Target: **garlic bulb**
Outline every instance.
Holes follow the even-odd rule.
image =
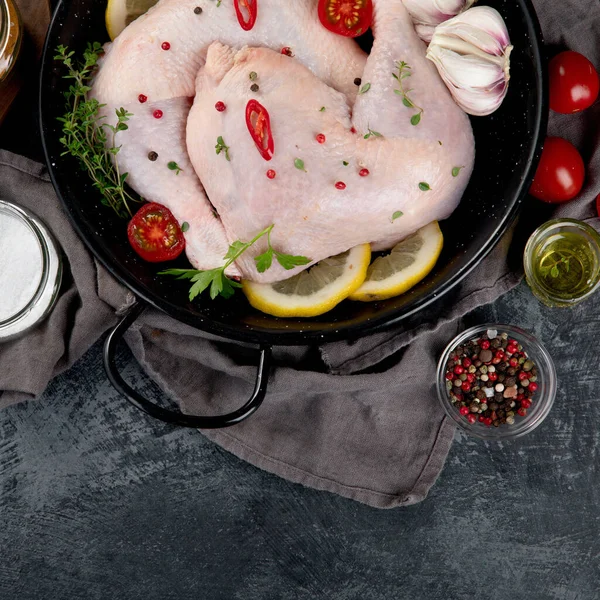
[[[509,35],[503,19],[495,9],[479,5],[443,23],[436,28],[427,52],[427,58],[435,64],[441,77],[447,85],[456,102],[469,114],[479,116],[489,115],[499,108],[507,93],[510,76],[510,54],[513,47],[510,43]]]
[[[417,33],[421,39],[427,42],[431,40],[434,30],[436,26],[468,9],[477,0],[404,0],[404,4],[413,19]]]

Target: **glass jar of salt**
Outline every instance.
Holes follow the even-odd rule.
[[[51,311],[57,299],[62,277],[62,258],[56,242],[48,229],[37,217],[14,205],[0,200],[0,343],[18,337],[41,322]]]

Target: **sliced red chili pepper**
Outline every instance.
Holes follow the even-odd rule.
[[[258,10],[258,0],[234,0],[234,5],[238,21],[243,30],[250,31],[254,26],[257,18]]]
[[[246,109],[246,123],[249,131],[262,157],[268,162],[272,159],[274,152],[274,141],[272,133],[269,114],[266,108],[257,101],[253,99],[248,102]]]

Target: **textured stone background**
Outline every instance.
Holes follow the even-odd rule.
[[[457,435],[445,469],[425,502],[410,508],[381,512],[323,492],[310,490],[259,471],[219,449],[195,431],[175,430],[151,420],[131,407],[111,388],[102,371],[100,346],[96,346],[67,374],[54,381],[41,400],[0,412],[0,598],[10,600],[86,600],[116,598],[131,600],[268,600],[273,599],[386,600],[394,598],[417,600],[595,600],[600,598],[600,472],[600,419],[598,355],[600,296],[569,312],[542,309],[523,285],[493,305],[476,311],[469,322],[508,322],[529,328],[547,344],[557,364],[561,385],[555,408],[544,424],[530,436],[512,443],[487,443]],[[129,376],[150,395],[154,392],[125,351],[120,358]]]

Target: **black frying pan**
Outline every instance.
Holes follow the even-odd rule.
[[[254,311],[241,295],[229,300],[211,300],[207,296],[189,303],[187,296],[188,285],[155,275],[162,268],[142,261],[127,244],[125,224],[100,203],[99,194],[71,158],[62,158],[58,118],[64,111],[62,68],[53,59],[55,48],[61,43],[80,54],[88,41],[106,41],[103,0],[60,0],[48,32],[42,66],[40,93],[40,113],[42,137],[48,168],[56,191],[80,236],[102,264],[137,296],[138,302],[108,336],[105,346],[105,364],[111,383],[140,409],[162,420],[185,426],[205,428],[223,427],[235,424],[250,416],[260,405],[266,393],[272,345],[300,345],[358,338],[393,326],[436,301],[460,282],[492,249],[515,218],[533,177],[545,135],[548,108],[545,69],[540,28],[530,0],[481,2],[497,8],[505,19],[515,48],[511,56],[511,83],[507,98],[499,111],[489,117],[472,119],[477,147],[477,157],[474,173],[460,205],[451,218],[441,224],[445,239],[445,248],[435,269],[425,280],[405,295],[385,301],[368,304],[346,301],[322,317],[310,319],[280,319]],[[148,304],[156,307],[174,318],[200,329],[229,339],[257,344],[260,348],[260,359],[255,389],[251,399],[240,409],[229,415],[214,417],[194,417],[167,410],[150,403],[124,382],[115,367],[114,357],[117,342]]]

